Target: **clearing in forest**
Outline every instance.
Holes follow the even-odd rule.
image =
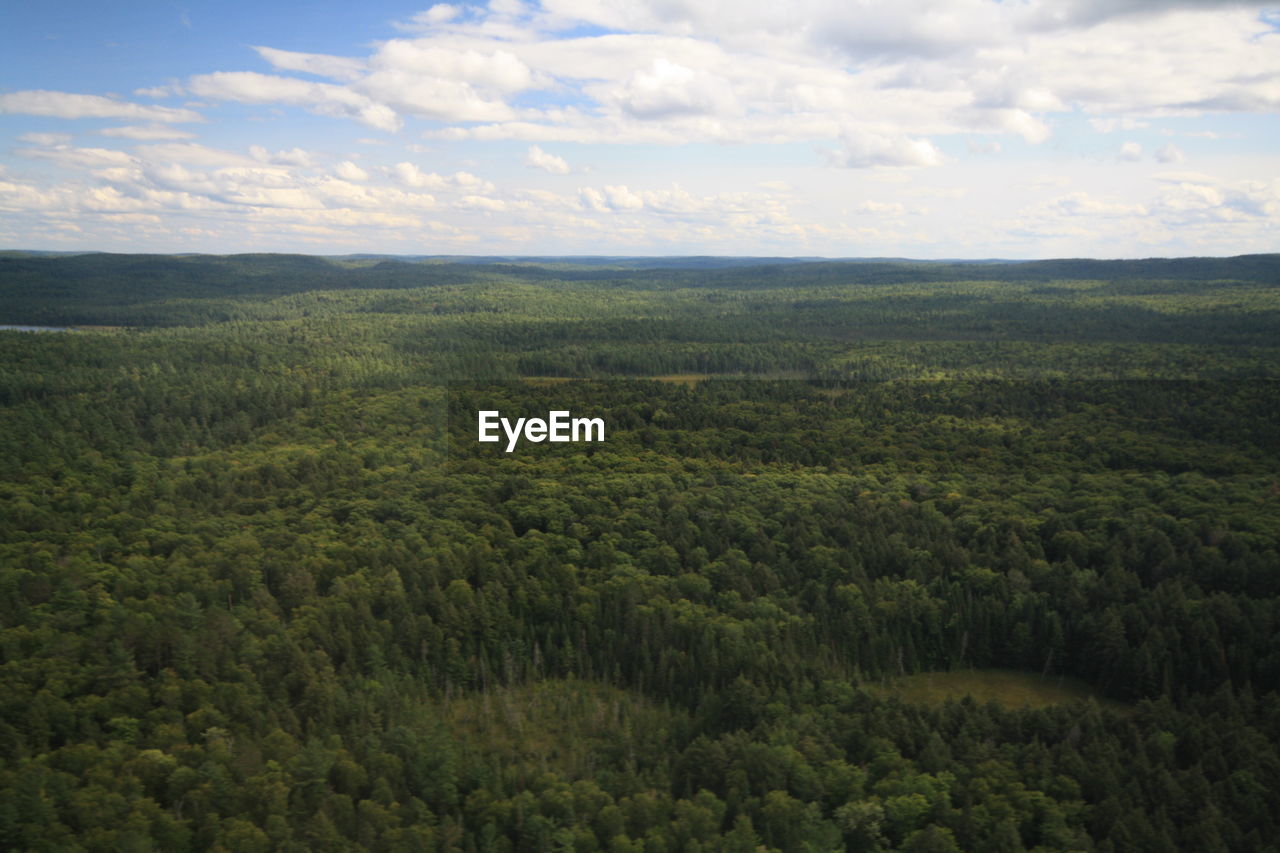
[[[1102,706],[1116,710],[1126,709],[1124,704],[1104,697],[1082,680],[1065,676],[1043,676],[1037,673],[998,669],[979,669],[919,673],[902,677],[872,689],[882,696],[894,696],[906,702],[937,706],[948,700],[960,700],[967,696],[980,703],[994,701],[1008,708],[1039,708],[1081,700],[1092,699]]]

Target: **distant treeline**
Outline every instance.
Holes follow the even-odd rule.
[[[290,254],[188,255],[79,254],[49,255],[0,253],[0,321],[14,323],[172,325],[235,319],[227,310],[212,305],[205,311],[167,315],[148,306],[162,300],[215,300],[245,297],[269,298],[318,290],[392,290],[517,280],[523,282],[591,282],[627,287],[675,289],[687,288],[762,289],[959,282],[999,282],[1042,285],[1067,279],[1122,283],[1142,282],[1157,293],[1175,283],[1231,282],[1280,286],[1280,255],[1114,261],[1068,259],[1026,262],[792,261],[705,258],[653,259],[600,258],[535,263],[520,259],[428,259],[412,261],[372,257],[328,258]]]

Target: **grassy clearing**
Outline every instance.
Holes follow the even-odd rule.
[[[634,693],[598,683],[574,679],[554,679],[523,685],[494,689],[445,701],[442,714],[460,750],[492,768],[504,781],[522,785],[551,770],[567,779],[590,778],[606,766],[661,768],[668,761],[673,735],[689,725],[685,714],[662,707]]]
[[[654,381],[671,384],[682,385],[689,387],[695,387],[700,383],[710,379],[712,374],[688,373],[670,374],[653,376],[649,378]]]
[[[1039,708],[1076,701],[1092,699],[1102,706],[1121,711],[1129,706],[1103,697],[1083,680],[1062,676],[1042,676],[1036,673],[996,669],[920,673],[899,678],[883,685],[877,685],[871,689],[882,696],[894,696],[906,702],[936,706],[950,700],[960,700],[967,696],[980,703],[993,701],[1010,708]]]
[[[692,387],[711,378],[713,374],[689,373],[682,373],[633,378]],[[573,382],[592,381],[589,377],[524,376],[520,378],[524,383],[536,386],[551,386]],[[618,377],[609,377],[613,380]]]
[[[530,376],[524,376],[519,379],[526,384],[537,387],[543,387],[559,385],[582,380],[576,377],[531,376]]]

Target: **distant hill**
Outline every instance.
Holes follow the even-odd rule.
[[[223,300],[242,297],[270,298],[307,291],[353,289],[401,289],[463,284],[516,276],[525,283],[550,280],[599,281],[615,286],[666,287],[771,288],[833,284],[881,285],[914,282],[973,281],[1049,282],[1060,280],[1203,282],[1231,281],[1280,286],[1280,255],[1136,260],[950,261],[736,257],[506,256],[479,257],[358,255],[327,257],[290,254],[174,255],[92,253],[68,254],[11,251],[0,254],[0,322],[42,324],[121,323],[131,325],[167,324],[171,315],[154,307],[177,300]],[[213,302],[200,307],[210,321],[222,318]],[[120,312],[128,306],[153,306],[147,311]]]

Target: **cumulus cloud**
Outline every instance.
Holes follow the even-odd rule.
[[[428,40],[393,39],[381,44],[368,61],[369,72],[351,84],[353,89],[402,113],[444,121],[503,121],[515,117],[515,110],[505,101],[507,97],[538,85],[531,69],[511,52],[497,45],[484,50],[435,43]]]
[[[392,167],[391,174],[403,185],[414,188],[430,188],[439,189],[445,186],[445,180],[436,173],[425,174],[417,165],[407,162],[401,162]]]
[[[280,232],[350,239],[350,231],[458,240],[495,239],[527,241],[551,234],[572,242],[588,234],[622,235],[624,241],[639,246],[652,239],[662,243],[697,236],[724,241],[751,232],[772,240],[811,232],[791,219],[783,205],[766,193],[695,194],[677,185],[649,189],[617,182],[583,189],[574,195],[538,190],[500,190],[484,177],[465,171],[439,174],[407,161],[382,170],[366,170],[347,160],[323,170],[315,166],[316,155],[296,150],[275,151],[251,145],[247,154],[185,142],[165,142],[138,146],[128,152],[56,144],[22,151],[78,171],[85,180],[49,188],[14,180],[0,180],[0,210],[72,218],[90,231],[106,222],[138,226],[159,221],[180,235],[217,234],[251,222],[255,232],[277,227]],[[432,211],[449,211],[452,223],[430,218]],[[212,221],[222,223],[211,231],[202,225]]]
[[[603,190],[605,202],[608,208],[615,211],[632,210],[638,210],[644,207],[644,200],[630,190],[625,186],[605,186]]]
[[[0,113],[10,113],[45,116],[69,119],[96,118],[134,120],[168,123],[183,123],[204,121],[203,116],[191,110],[142,105],[102,96],[43,90],[27,90],[0,95]]]
[[[459,6],[445,3],[433,4],[426,10],[417,13],[407,22],[399,27],[408,30],[423,30],[430,29],[455,19],[461,14],[462,10]]]
[[[664,58],[657,58],[649,66],[635,71],[620,84],[609,89],[607,97],[632,116],[644,119],[707,113],[717,114],[733,110],[734,98],[729,83],[715,75],[672,62]]]
[[[1093,218],[1133,234],[1138,221],[1274,239],[1276,186],[1183,176],[1152,191],[1147,169],[1126,168],[1124,192],[1086,173],[1098,163],[1055,166],[1025,149],[1087,119],[1097,133],[1112,133],[1107,159],[1124,159],[1179,163],[1183,152],[1157,135],[1213,135],[1190,121],[1213,111],[1274,112],[1280,105],[1280,35],[1256,14],[1257,4],[1183,0],[1018,0],[906,0],[886,2],[723,0],[492,0],[483,4],[439,3],[405,21],[399,33],[344,56],[259,45],[246,57],[252,68],[230,68],[135,92],[141,98],[186,96],[270,107],[295,107],[393,133],[408,124],[417,139],[522,141],[523,165],[561,176],[572,172],[556,143],[668,145],[677,174],[663,170],[659,189],[600,155],[596,185],[558,195],[494,184],[458,168],[449,144],[357,164],[335,151],[304,151],[274,137],[271,151],[239,141],[234,152],[198,145],[173,124],[202,120],[196,109],[149,106],[110,96],[34,91],[0,94],[0,112],[108,120],[120,126],[94,130],[123,147],[74,147],[70,135],[26,134],[17,155],[67,169],[66,193],[5,177],[13,197],[67,209],[144,217],[163,211],[234,211],[321,239],[344,227],[378,228],[393,221],[447,238],[606,234],[619,245],[660,246],[662,241],[762,239],[761,235],[887,250],[890,242],[916,239],[870,219],[922,214],[910,199],[931,192],[952,212],[951,234],[973,235],[992,180],[1007,194],[1021,233],[1091,240]],[[737,158],[725,158],[726,175],[740,176],[742,186],[768,190],[761,177],[787,177],[787,203],[802,207],[838,184],[850,193],[824,210],[811,209],[813,226],[769,193],[712,195],[694,177],[706,149],[677,147],[696,142],[773,145],[768,160],[783,167],[745,177]],[[853,171],[818,179],[803,177],[805,167],[825,164]],[[425,219],[427,210],[484,226],[478,231]],[[1067,132],[1052,151],[1078,156],[1079,137]],[[1030,185],[1038,171],[1065,171],[1060,185]],[[1258,166],[1221,166],[1225,174],[1267,174],[1268,159]],[[971,155],[950,163],[941,150],[963,150],[968,143]],[[1206,146],[1203,169],[1220,168]],[[853,226],[839,224],[840,210],[858,219]],[[690,189],[665,182],[681,177]]]
[[[78,171],[85,180],[44,189],[29,182],[0,181],[0,209],[80,218],[76,221],[117,222],[174,221],[173,217],[216,215],[223,224],[277,222],[284,228],[401,228],[462,235],[458,228],[424,220],[420,213],[438,206],[433,195],[386,185],[362,186],[315,170],[309,154],[296,149],[272,152],[254,145],[249,156],[190,143],[167,143],[140,146],[129,152],[61,145],[19,150],[20,156],[38,157]],[[459,204],[460,209],[502,210],[501,199],[477,200],[494,190],[493,185],[471,174],[460,172],[437,182],[449,192],[474,196]],[[351,178],[371,177],[347,161],[336,169]]]
[[[1162,188],[1154,211],[1164,220],[1177,225],[1239,224],[1246,223],[1274,223],[1280,216],[1280,179],[1265,181],[1222,182],[1210,176],[1191,174],[1161,176]]]
[[[638,211],[644,207],[644,200],[624,185],[610,185],[599,189],[592,187],[586,187],[579,190],[580,199],[586,207],[599,212],[617,212]]]
[[[350,160],[339,162],[334,170],[335,174],[346,181],[365,181],[369,179],[369,173]]]
[[[1280,216],[1280,178],[1267,181],[1224,181],[1205,174],[1184,172],[1158,174],[1156,189],[1137,198],[1109,193],[1076,191],[1021,209],[1013,219],[993,222],[993,226],[1016,238],[1044,240],[1073,239],[1072,245],[1098,246],[1109,242],[1132,254],[1132,242],[1167,246],[1177,241],[1192,246],[1220,245],[1225,253],[1242,251],[1246,247],[1263,249]]]
[[[936,137],[957,134],[1013,135],[1035,145],[1051,137],[1052,115],[1081,110],[1100,132],[1137,129],[1153,114],[1213,110],[1271,110],[1280,103],[1271,81],[1280,71],[1277,35],[1239,4],[1124,2],[1030,0],[1005,4],[982,0],[906,0],[895,4],[802,0],[792,3],[583,0],[497,1],[485,5],[435,4],[404,25],[416,35],[377,42],[366,57],[347,57],[258,46],[257,54],[280,71],[316,75],[335,83],[235,70],[197,76],[186,87],[199,96],[252,103],[291,104],[394,131],[408,115],[443,124],[428,131],[445,139],[650,143],[834,141],[849,130],[869,139],[889,128],[911,144],[844,143],[850,155],[832,159],[844,165],[923,165],[938,162]],[[521,99],[535,91],[555,92],[554,104]],[[583,34],[583,24],[605,29],[603,34]]]
[[[473,194],[490,193],[495,191],[493,184],[465,171],[459,171],[450,176],[443,176],[434,172],[425,173],[415,164],[407,162],[399,162],[388,170],[390,176],[406,187],[417,189],[429,189],[435,191],[454,190],[467,191]]]
[[[643,189],[622,185],[609,185],[579,188],[576,199],[560,198],[561,202],[591,212],[611,214],[641,214],[655,218],[649,223],[654,227],[660,227],[658,222],[674,220],[705,225],[714,222],[742,225],[777,225],[791,220],[785,203],[771,193],[750,192],[722,193],[711,195],[697,195],[676,184],[664,189]],[[539,198],[545,204],[551,197]]]
[[[567,174],[571,171],[568,163],[561,157],[546,152],[538,146],[534,145],[529,148],[524,160],[525,165],[545,171],[552,174]]]
[[[534,85],[534,75],[526,64],[509,50],[497,46],[488,50],[455,47],[433,43],[428,40],[414,40],[394,39],[382,44],[370,60],[371,67],[378,70],[395,70],[414,74],[427,79],[435,78],[462,81],[479,89],[501,92],[519,92]]]
[[[485,97],[467,82],[435,77],[427,77],[398,69],[385,69],[374,72],[362,82],[361,86],[380,102],[391,106],[385,108],[425,118],[452,122],[501,121],[512,118],[516,112],[499,99]]]
[[[261,146],[253,145],[250,149],[250,155],[259,162],[283,165],[306,166],[312,165],[312,158],[310,153],[298,148],[271,152]]]
[[[851,129],[841,135],[841,147],[830,153],[830,159],[836,165],[851,168],[886,167],[918,167],[939,165],[942,161],[941,153],[932,142],[922,139],[913,139],[901,134],[876,132]]]

